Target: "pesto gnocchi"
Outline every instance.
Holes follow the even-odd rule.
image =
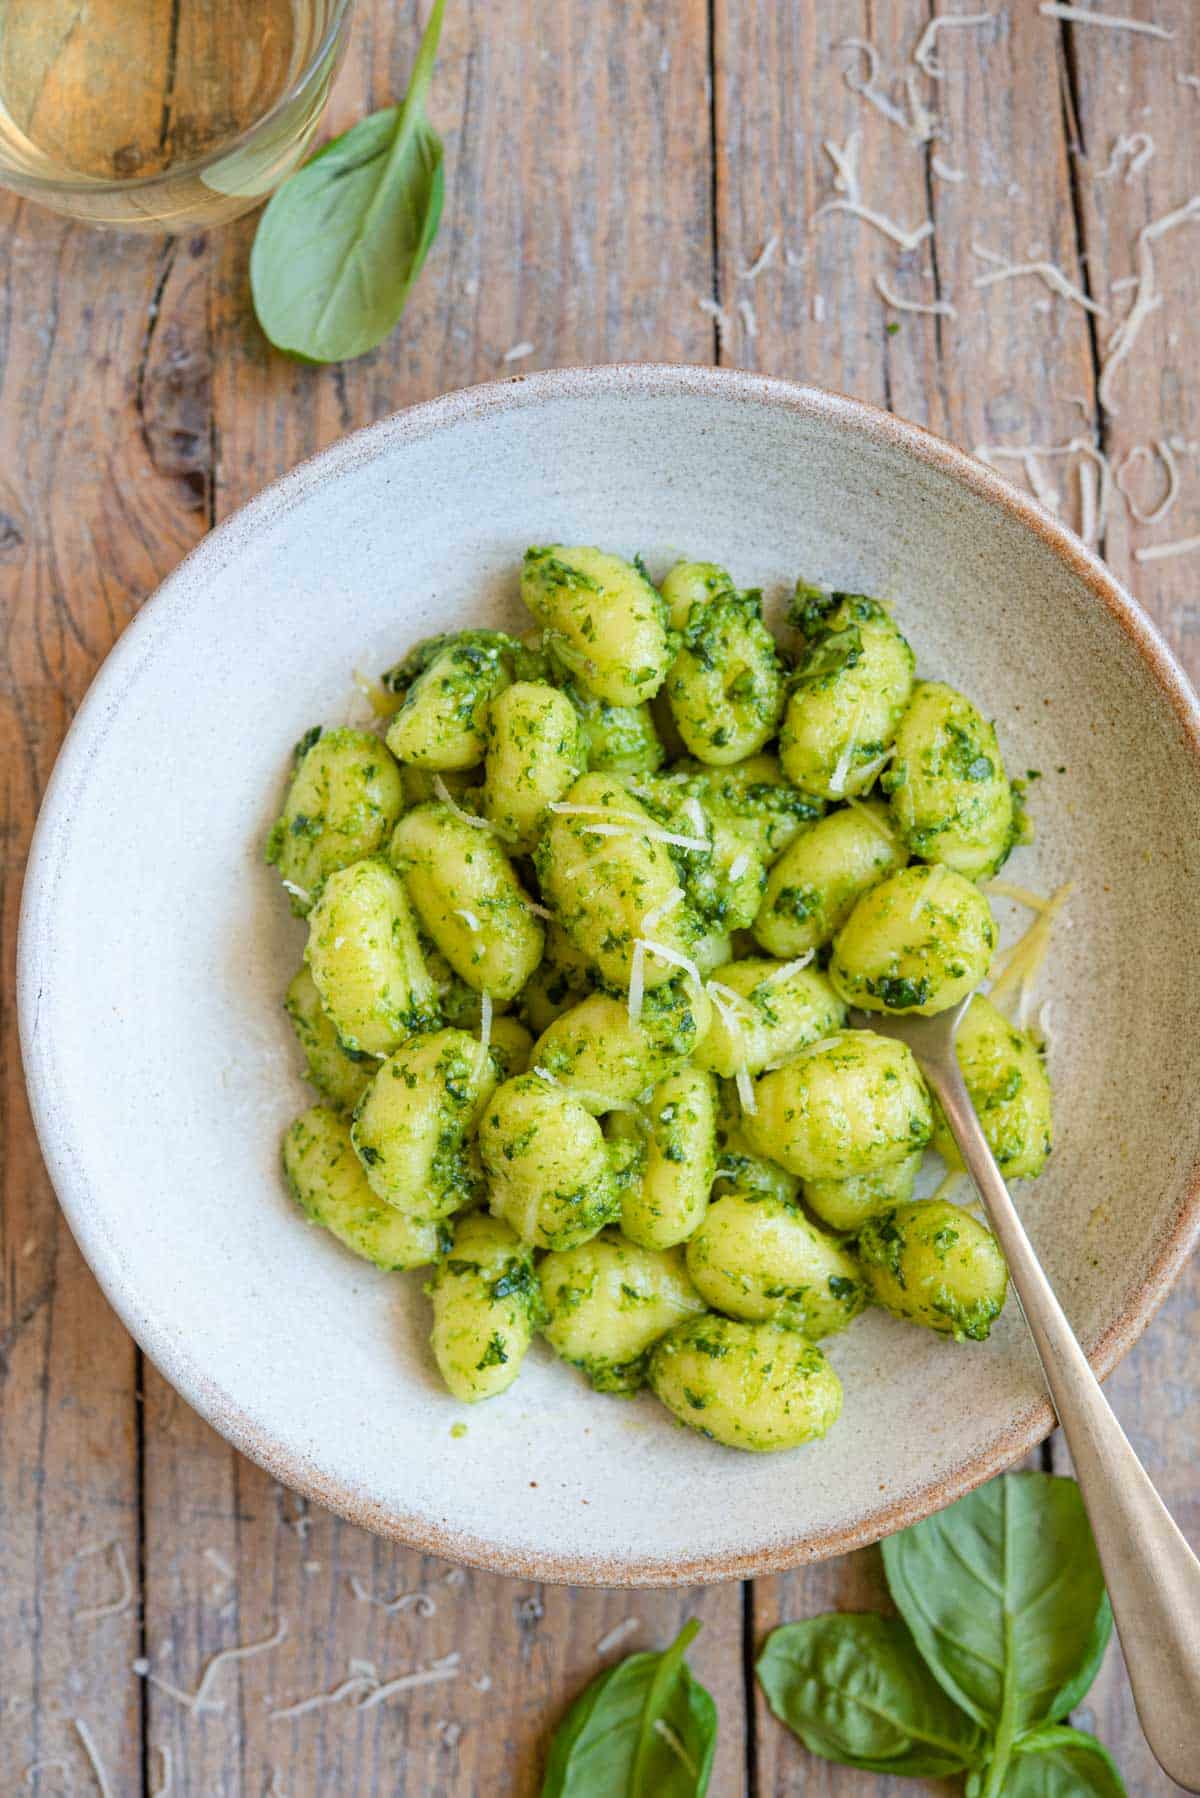
[[[1021,784],[1009,781],[995,726],[954,686],[921,677],[896,615],[881,600],[799,584],[783,631],[718,562],[679,560],[655,583],[639,558],[558,543],[527,551],[519,584],[529,628],[452,630],[418,644],[383,675],[374,728],[311,729],[299,742],[265,850],[308,937],[284,1001],[315,1098],[283,1136],[283,1176],[300,1213],[388,1274],[424,1268],[432,1357],[452,1398],[466,1405],[499,1397],[548,1349],[602,1394],[649,1392],[681,1423],[723,1446],[762,1453],[795,1448],[827,1433],[842,1410],[842,1382],[821,1347],[872,1310],[965,1342],[985,1339],[1006,1298],[1007,1268],[991,1231],[932,1187],[930,1148],[954,1177],[958,1155],[910,1050],[896,1039],[850,1024],[850,1011],[937,1013],[986,982],[1000,943],[986,883],[1028,834]],[[993,1002],[978,992],[959,1029],[957,1057],[994,1152],[1008,1177],[1037,1178],[1054,1140],[1044,1044],[999,1004],[1016,980],[1011,959]]]

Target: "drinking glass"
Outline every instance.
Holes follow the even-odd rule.
[[[136,230],[178,232],[221,224],[258,205],[299,163],[312,141],[344,50],[353,0],[0,0],[0,184],[90,224]]]

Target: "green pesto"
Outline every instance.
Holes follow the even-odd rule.
[[[289,984],[285,998],[285,1006],[305,1056],[307,1077],[320,1094],[334,1109],[344,1112],[351,1111],[377,1070],[378,1063],[373,1057],[346,1047],[324,1009],[310,971],[303,965]]]
[[[907,851],[890,821],[886,807],[876,801],[858,802],[831,812],[800,834],[771,869],[753,929],[757,939],[769,953],[782,957],[795,957],[830,942],[865,892],[907,862]]]
[[[541,1316],[540,1292],[531,1253],[504,1222],[481,1212],[472,1212],[455,1224],[452,1242],[427,1285],[433,1311],[431,1346],[443,1379],[453,1395],[464,1402],[479,1402],[507,1390],[516,1378]]]
[[[351,1136],[371,1187],[385,1201],[408,1214],[444,1217],[483,1198],[479,1176],[467,1148],[479,1113],[497,1086],[498,1068],[491,1056],[481,1058],[478,1041],[463,1031],[448,1028],[413,1037],[384,1061],[355,1111]]]
[[[627,706],[613,705],[592,695],[577,682],[567,677],[562,690],[576,711],[582,736],[586,765],[590,770],[652,775],[663,765],[666,753],[655,724],[650,705],[646,703]]]
[[[945,864],[973,881],[996,874],[1020,834],[1012,794],[994,729],[964,695],[939,682],[921,682],[916,687],[896,733],[894,759],[882,778],[896,825],[911,853],[926,861]]]
[[[276,867],[289,892],[293,912],[306,916],[328,875],[382,849],[405,804],[400,772],[392,757],[376,736],[350,728],[322,731],[317,726],[297,744],[296,764],[281,816],[270,832],[265,858]]]
[[[692,604],[682,631],[682,643],[668,673],[665,688],[678,731],[689,753],[705,764],[730,765],[760,751],[777,731],[784,704],[784,675],[773,638],[763,622],[761,592],[727,590]]]
[[[521,597],[532,614],[545,629],[547,645],[586,691],[612,705],[635,706],[653,697],[664,680],[672,655],[663,602],[644,574],[631,563],[594,547],[532,547],[525,554],[521,580]]]
[[[599,1124],[577,1101],[530,1073],[504,1082],[483,1109],[478,1130],[479,1149],[490,1185],[492,1211],[506,1221],[526,1243],[539,1248],[567,1249],[587,1240],[619,1215],[620,1192]]]
[[[865,1307],[868,1295],[855,1261],[835,1238],[811,1223],[797,1206],[769,1196],[733,1191],[715,1200],[687,1246],[687,1266],[697,1290],[714,1310],[746,1320],[773,1320],[816,1340],[844,1330]]]
[[[372,857],[330,874],[310,915],[305,958],[323,1006],[341,1040],[350,1050],[380,1056],[390,1053],[409,1033],[426,1028],[435,1021],[435,992],[420,949],[417,922],[402,880],[381,857]]]
[[[997,1163],[1007,1179],[1038,1177],[1043,1169],[1053,1141],[1050,1084],[1042,1055],[1031,1033],[1020,1030],[983,996],[977,994],[959,1027],[954,1048],[970,1095]],[[935,1108],[934,1146],[952,1168],[962,1163],[939,1108]]]
[[[534,854],[534,865],[544,895],[573,945],[598,971],[605,984],[620,992],[629,988],[636,941],[642,934],[646,915],[669,906],[679,886],[679,874],[669,846],[654,837],[655,823],[648,809],[613,775],[590,773],[575,783],[565,800],[570,806],[587,808],[582,814],[553,812]],[[653,927],[653,938],[678,954],[688,954],[701,929],[689,905],[682,904],[666,912]],[[675,978],[677,967],[649,953],[644,957],[644,980],[648,990]]]
[[[577,715],[568,698],[548,685],[517,681],[493,699],[490,710],[482,803],[482,812],[511,853],[527,853],[534,847],[548,805],[563,797],[587,766],[586,748]]]
[[[430,643],[422,666],[404,690],[404,701],[388,727],[387,745],[398,760],[433,771],[470,769],[484,758],[490,700],[512,680],[512,657],[521,646],[503,632],[463,631]],[[393,669],[385,679],[393,691],[400,691],[400,672]]]
[[[732,577],[725,569],[714,563],[679,560],[669,571],[660,584],[660,591],[672,628],[680,632],[685,630],[694,609],[706,606],[709,602],[735,593]]]
[[[967,879],[948,867],[913,864],[885,878],[859,899],[834,941],[829,970],[832,982],[847,1003],[871,1010],[916,1011],[927,1016],[949,1008],[973,990],[986,976],[998,943],[997,929],[986,897]]]
[[[615,1229],[607,1229],[583,1245],[546,1255],[538,1271],[545,1316],[544,1334],[557,1355],[582,1370],[595,1389],[620,1395],[632,1393],[645,1382],[645,1356],[654,1343],[681,1320],[704,1310],[703,1301],[694,1290],[680,1249],[657,1251],[631,1244]]]
[[[804,1180],[849,1177],[898,1163],[929,1142],[932,1130],[931,1099],[909,1048],[903,1043],[862,1030],[848,1030],[802,1049],[780,1069],[763,1075],[755,1084],[756,1112],[744,1118],[743,1131],[753,1150],[774,1160]]]
[[[630,1021],[627,1001],[597,991],[552,1021],[533,1047],[530,1065],[549,1074],[591,1112],[598,1115],[632,1101],[676,1069],[690,1056],[708,1024],[711,1009],[707,996],[680,977],[646,994],[637,1024]]]
[[[1005,1301],[1008,1271],[994,1235],[967,1212],[944,1200],[909,1201],[867,1220],[857,1237],[857,1254],[874,1301],[897,1316],[959,1340],[985,1341]]]
[[[514,999],[541,960],[545,933],[506,853],[492,830],[475,827],[439,801],[414,808],[401,819],[391,840],[390,857],[404,881],[423,928],[456,973],[469,986],[505,1005]]]
[[[789,969],[787,963],[764,958],[750,958],[721,965],[711,977],[718,989],[711,1022],[695,1054],[698,1064],[725,1078],[735,1077],[740,1069],[754,1076],[789,1059],[801,1047],[831,1035],[845,1024],[846,1008],[825,975],[813,965]]]
[[[536,1036],[540,1036],[552,1022],[594,989],[597,977],[595,967],[579,952],[558,923],[549,923],[543,957],[522,989],[517,1002],[521,1017]]]
[[[753,1452],[772,1452],[793,1448],[825,1435],[841,1413],[842,1385],[820,1348],[795,1331],[770,1322],[737,1321],[710,1313],[675,1326],[650,1352],[647,1378],[656,1395],[681,1422],[723,1445]]]
[[[433,1211],[421,1215],[401,1213],[383,1200],[370,1187],[352,1145],[348,1120],[326,1106],[314,1106],[293,1122],[285,1134],[282,1151],[284,1172],[292,1197],[310,1219],[328,1229],[347,1249],[387,1271],[426,1265],[434,1260],[442,1248],[441,1228]]]
[[[853,1232],[860,1228],[864,1221],[882,1211],[910,1199],[924,1156],[924,1149],[917,1149],[905,1158],[886,1167],[840,1179],[814,1179],[803,1182],[803,1195],[805,1202],[821,1221],[836,1231]],[[935,1121],[938,1110],[934,1101]]]
[[[716,1086],[712,1076],[688,1064],[656,1084],[647,1104],[644,1161],[638,1181],[630,1183],[622,1193],[621,1228],[630,1240],[647,1249],[667,1249],[688,1240],[705,1215],[716,1169]],[[618,1121],[628,1129],[627,1118]]]
[[[843,595],[808,636],[804,657],[791,679],[780,739],[780,758],[787,777],[800,789],[824,799],[846,798],[866,791],[878,773],[880,760],[891,744],[912,688],[914,653],[881,604],[861,596]]]

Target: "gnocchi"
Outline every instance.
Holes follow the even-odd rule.
[[[981,993],[999,944],[984,882],[1026,836],[1020,783],[1009,782],[995,729],[957,688],[915,676],[915,655],[889,608],[875,598],[798,585],[790,616],[798,649],[766,626],[761,599],[715,562],[676,561],[656,587],[639,558],[555,544],[527,551],[520,582],[531,631],[459,630],[422,641],[384,675],[377,730],[313,729],[300,741],[266,850],[308,938],[284,1001],[316,1099],[283,1135],[282,1172],[297,1206],[348,1250],[389,1273],[424,1268],[433,1357],[450,1396],[467,1405],[499,1397],[545,1346],[605,1394],[648,1392],[687,1427],[723,1446],[759,1453],[793,1449],[824,1435],[839,1418],[843,1387],[819,1343],[883,1313],[957,1340],[984,1340],[1005,1303],[1008,1271],[991,1231],[930,1187],[929,1147],[954,1171],[958,1153],[909,1049],[850,1012],[936,1014],[975,992],[956,1041],[966,1085],[1004,1174],[1037,1178],[1053,1143],[1052,1092],[1041,1043]],[[1007,965],[996,995],[1031,977],[1032,947]]]

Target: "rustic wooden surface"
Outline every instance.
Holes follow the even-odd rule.
[[[880,1602],[877,1552],[773,1580],[677,1594],[572,1592],[454,1571],[305,1508],[213,1435],[144,1363],[101,1299],[56,1209],[27,1119],[11,998],[17,908],[28,835],[62,732],[106,651],[147,594],[208,527],[305,454],[402,404],[517,368],[614,359],[719,360],[836,386],[929,423],[966,445],[1094,443],[1118,462],[1134,445],[1176,441],[1182,497],[1158,526],[1139,525],[1115,504],[1101,546],[1195,675],[1200,665],[1200,558],[1137,563],[1136,548],[1200,531],[1196,456],[1200,275],[1193,225],[1161,240],[1156,257],[1163,295],[1103,410],[1096,391],[1106,336],[1126,308],[1137,230],[1200,192],[1200,81],[1200,22],[1180,0],[1131,0],[1127,10],[1175,29],[1171,42],[1045,18],[1023,0],[935,40],[944,78],[915,82],[941,133],[925,143],[848,90],[866,57],[837,43],[856,36],[878,47],[880,88],[911,118],[902,78],[932,12],[925,0],[592,0],[583,8],[510,0],[451,0],[432,109],[445,137],[451,189],[441,236],[399,331],[378,353],[342,369],[303,369],[268,352],[248,312],[246,265],[253,220],[210,239],[99,238],[8,197],[0,201],[4,251],[0,409],[0,579],[3,583],[3,1201],[0,1295],[0,1792],[96,1791],[72,1719],[84,1720],[119,1798],[169,1789],[186,1797],[533,1794],[548,1728],[599,1663],[596,1644],[616,1625],[636,1619],[616,1653],[667,1642],[688,1614],[706,1621],[693,1659],[721,1706],[721,1745],[713,1793],[844,1797],[894,1786],[812,1761],[747,1693],[749,1659],[768,1626],[833,1605]],[[1182,1526],[1200,1540],[1198,1288],[1191,1274],[1110,1384],[1114,1402]],[[363,0],[330,125],[337,128],[402,89],[418,29],[412,6]],[[266,1708],[337,1684],[357,1657],[390,1676],[457,1648],[467,1674],[355,1716],[342,1708],[272,1723]],[[1090,1698],[1091,1715],[1139,1796],[1175,1791],[1146,1753],[1115,1651]],[[835,189],[825,139],[842,146],[858,131],[862,200],[910,230],[928,216],[937,230],[909,252],[845,213],[809,220]],[[269,1654],[222,1668],[213,1690],[224,1709],[197,1715],[131,1669],[144,1656],[157,1680],[189,1692],[213,1652],[268,1636],[284,1618],[287,1638]],[[1014,261],[1050,259],[1106,312],[1091,316],[1032,277],[973,287],[990,269],[973,244]],[[1037,464],[1075,520],[1079,450]],[[379,1596],[425,1591],[435,1611],[388,1613],[354,1599],[350,1574]],[[1155,152],[1131,177],[1106,171],[1115,139],[1142,131]],[[880,271],[894,293],[956,307],[955,317],[893,313],[873,285]],[[1163,467],[1144,456],[1129,476],[1144,511],[1160,497]],[[80,1616],[118,1593],[121,1549],[134,1599],[115,1615]]]

